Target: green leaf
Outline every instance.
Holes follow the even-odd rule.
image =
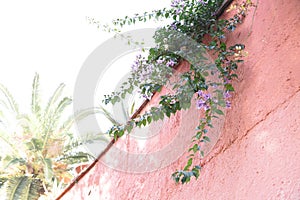
[[[126,128],[127,132],[130,133],[132,131],[133,127],[132,125],[127,125]]]
[[[194,147],[193,145],[192,149],[195,154],[200,148],[198,144],[194,144]]]
[[[159,112],[159,119],[163,120],[164,118],[164,113],[163,112]]]
[[[200,172],[199,174],[199,169],[195,167],[192,169],[193,177],[194,175],[196,179],[198,179]]]
[[[171,114],[169,110],[166,111],[166,115],[169,119]]]
[[[220,45],[220,48],[222,51],[226,51],[226,45],[223,41]]]
[[[186,171],[187,169],[188,171],[191,165],[192,165],[193,159],[194,158],[189,158],[189,159],[184,169]]]
[[[202,137],[203,133],[204,132],[200,131],[198,133],[197,131],[196,137],[198,140]]]
[[[200,154],[203,158],[204,156],[204,151],[200,151]]]
[[[118,133],[118,137],[122,137],[124,134],[124,130],[122,130],[124,129],[120,130],[116,133]]]
[[[210,140],[208,136],[204,136],[203,139],[205,141],[210,142]]]
[[[145,127],[146,126],[147,122],[145,118],[144,120],[143,118],[142,123]]]
[[[232,85],[230,84],[225,84],[225,87],[226,91],[234,91],[234,89]]]
[[[158,121],[159,119],[159,118],[158,114],[154,113],[152,114],[153,118],[154,121]]]
[[[152,120],[153,119],[149,116],[148,115],[147,120],[148,124],[150,124]]]
[[[218,109],[215,109],[215,112],[220,115],[224,115],[223,111]]]

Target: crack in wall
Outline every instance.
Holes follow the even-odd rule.
[[[277,111],[277,110],[288,102],[297,95],[298,92],[300,92],[300,85],[297,90],[295,92],[282,102],[280,103],[272,109],[260,120],[254,124],[254,125],[244,132],[244,134],[240,137],[235,138],[231,143],[224,147],[219,148],[216,152],[212,151],[213,155],[208,156],[210,157],[205,158],[201,161],[201,165],[202,167],[204,166],[219,155],[225,152],[232,146],[236,143],[243,140],[246,136],[248,136],[251,131],[257,126],[263,122],[273,113]]]
[[[248,32],[248,36],[247,39],[251,36],[252,32],[253,24],[254,24],[254,20],[257,9],[259,2],[259,0],[256,1],[256,2],[254,11],[252,17],[250,29]]]

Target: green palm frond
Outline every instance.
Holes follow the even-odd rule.
[[[3,188],[6,192],[6,200],[38,200],[38,199],[42,193],[43,195],[44,191],[41,181],[38,179],[26,176],[18,176],[20,177],[15,176],[17,177],[12,177],[6,180],[4,184],[5,185],[1,187],[1,191]]]
[[[69,152],[65,154],[61,157],[57,159],[57,162],[62,162],[63,160],[63,163],[68,163],[66,164],[72,165],[74,164],[87,162],[91,159],[89,158],[95,158],[92,155],[86,152],[85,152],[79,151],[81,152]],[[79,161],[81,162],[78,162]]]
[[[1,131],[2,131],[6,130],[9,126],[8,127],[9,122],[8,118],[3,114],[6,113],[0,110],[0,135],[1,133],[2,135]]]
[[[114,119],[111,113],[101,106],[97,108],[94,109],[97,109],[101,111],[104,115],[112,124],[116,125],[120,125],[120,123]],[[123,111],[125,112],[124,108]]]
[[[36,137],[38,136],[34,133],[39,133],[39,131],[38,131],[40,127],[39,126],[39,120],[36,115],[32,116],[27,114],[21,114],[15,119],[18,121],[18,125],[23,128],[23,133],[24,135],[29,134],[34,134],[31,136]]]
[[[68,118],[59,129],[59,132],[67,132],[73,126],[76,121],[79,121],[91,115],[96,114],[104,114],[103,110],[100,108],[89,108],[79,111],[73,115]]]
[[[41,156],[41,159],[44,165],[44,176],[46,180],[48,183],[51,182],[52,179],[54,175],[52,167],[52,160],[49,158],[45,158]]]
[[[5,179],[5,184],[2,184],[1,189],[5,188],[8,200],[13,199],[38,199],[39,193],[43,193],[45,188],[51,192],[53,178],[65,177],[67,173],[71,176],[69,172],[73,164],[90,161],[92,157],[89,153],[85,152],[82,148],[85,142],[90,142],[102,140],[108,141],[104,134],[100,134],[86,138],[86,141],[78,141],[76,137],[70,131],[74,123],[94,114],[102,114],[114,124],[119,125],[119,124],[108,111],[101,107],[82,110],[69,117],[65,122],[61,119],[65,116],[65,112],[72,102],[71,98],[61,96],[66,85],[60,84],[49,99],[45,107],[41,106],[39,90],[39,75],[35,74],[32,85],[31,102],[31,112],[28,114],[19,113],[18,106],[9,91],[2,85],[0,85],[0,90],[5,96],[4,101],[0,102],[0,114],[12,110],[14,115],[14,120],[18,123],[7,123],[0,127],[0,136],[1,144],[5,143],[11,149],[9,153],[4,152],[1,161],[4,166],[9,167],[7,171],[3,170],[0,171]],[[6,116],[0,116],[0,120],[7,118],[6,122],[12,119]],[[22,176],[25,172],[31,176]],[[18,127],[9,127],[12,124]],[[59,163],[55,162],[59,159]]]
[[[4,171],[5,170],[11,166],[18,164],[19,165],[23,165],[27,162],[22,158],[14,157],[7,158],[9,157],[5,158],[5,159],[7,163],[3,163],[5,164],[3,167]]]
[[[55,91],[49,100],[45,109],[44,117],[47,118],[51,116],[51,112],[55,104],[58,100],[60,96],[61,96],[65,86],[65,84],[61,83]]]
[[[44,126],[45,126],[44,131],[45,129],[44,138],[44,142],[43,147],[44,149],[47,145],[49,138],[49,134],[53,133],[55,134],[60,134],[65,132],[55,132],[55,130],[61,118],[60,118],[62,114],[66,107],[70,105],[72,103],[72,99],[66,97],[60,101],[58,105],[50,117],[49,115],[47,119],[45,119]],[[55,135],[57,136],[59,135]]]
[[[72,99],[67,97],[63,98],[58,104],[55,108],[56,101],[57,102],[61,96],[65,86],[62,82],[59,86],[55,91],[49,100],[44,113],[44,120],[43,124],[45,132],[43,134],[45,138],[43,147],[46,147],[48,142],[49,136],[49,134],[54,133],[55,130],[58,123],[61,119],[60,118],[62,114],[66,107],[72,103]]]
[[[15,147],[15,143],[12,142],[8,134],[5,132],[0,131],[0,140],[10,147],[14,156],[19,156],[19,150]]]
[[[18,106],[13,97],[6,87],[4,85],[0,84],[0,90],[4,95],[5,99],[6,98],[8,105],[9,108],[17,115],[19,114],[19,110]]]
[[[42,148],[43,140],[40,138],[32,138],[27,142],[25,144],[27,148],[27,150],[31,151],[32,152],[42,151],[43,150]]]
[[[63,112],[66,108],[67,106],[71,105],[72,101],[72,99],[67,97],[65,97],[65,98],[61,100],[53,113],[52,120],[53,120],[52,123],[55,128],[57,126]]]
[[[40,111],[41,109],[40,104],[39,87],[39,75],[36,73],[33,80],[32,87],[32,92],[31,107],[32,113],[37,115],[38,116],[40,115]]]
[[[3,111],[3,110],[1,107],[0,114],[0,123],[5,123],[7,120],[8,119],[4,116]],[[0,105],[4,107],[4,109],[9,109],[9,108],[6,102],[2,100],[0,100]]]
[[[5,101],[1,99],[0,101],[0,105],[4,107],[2,108],[9,109],[9,107],[7,103],[6,101],[5,103]]]

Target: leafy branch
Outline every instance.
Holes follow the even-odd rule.
[[[224,115],[224,108],[229,108],[231,105],[230,101],[231,93],[235,90],[231,82],[238,77],[236,72],[239,63],[243,62],[242,57],[246,56],[245,47],[242,43],[229,46],[223,41],[226,35],[235,30],[238,24],[242,22],[248,11],[254,4],[249,0],[244,1],[240,4],[234,4],[227,10],[236,12],[230,19],[218,19],[216,13],[222,4],[224,0],[173,0],[171,4],[171,8],[165,8],[154,11],[114,20],[112,24],[118,28],[112,30],[118,30],[126,25],[130,25],[140,22],[145,22],[152,19],[173,19],[172,23],[157,30],[154,36],[156,46],[151,48],[147,57],[143,57],[138,55],[132,66],[131,74],[127,82],[124,82],[120,90],[115,92],[110,95],[105,95],[104,104],[110,103],[114,104],[124,99],[127,94],[131,94],[136,87],[144,98],[151,99],[153,93],[160,92],[162,87],[169,85],[173,92],[170,94],[162,95],[158,106],[152,108],[148,111],[134,119],[130,119],[127,123],[115,125],[107,132],[116,140],[121,137],[126,133],[130,133],[133,128],[145,126],[155,121],[164,119],[164,117],[168,117],[180,110],[190,109],[192,103],[195,98],[197,107],[203,113],[196,128],[196,132],[192,139],[191,146],[188,151],[188,159],[186,164],[182,170],[178,170],[171,175],[176,182],[186,183],[190,181],[191,177],[198,178],[201,170],[201,165],[197,163],[200,159],[204,157],[204,153],[201,147],[203,143],[210,142],[208,135],[209,129],[213,128],[212,119]],[[190,64],[189,71],[180,74],[178,79],[174,81],[171,80],[176,71],[176,68],[182,60],[187,60]],[[208,55],[212,55],[215,59],[212,61]]]

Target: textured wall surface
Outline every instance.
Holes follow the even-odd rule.
[[[182,155],[170,165],[156,171],[140,174],[136,174],[115,170],[99,162],[96,166],[65,195],[63,199],[109,199],[113,200],[142,199],[172,199],[176,200],[189,199],[203,199],[207,200],[228,199],[300,199],[300,40],[300,0],[294,0],[286,1],[282,0],[254,0],[258,5],[257,9],[252,9],[245,20],[227,40],[227,44],[244,43],[249,54],[245,61],[239,68],[240,79],[234,83],[236,90],[232,100],[232,108],[227,110],[225,122],[219,139],[216,145],[203,162],[203,167],[200,178],[195,182],[194,178],[190,183],[185,185],[175,184],[170,177],[173,172],[184,165],[186,161],[186,155]],[[166,122],[167,126],[152,140],[141,145],[128,138],[119,141],[116,145],[120,148],[148,153],[165,146],[180,131],[180,127],[185,127],[186,134],[181,141],[189,141],[190,136],[188,132],[192,134],[196,123],[197,109],[192,109],[188,111],[179,113]],[[122,165],[122,169],[133,167],[126,157],[118,157],[118,165]],[[162,155],[168,160],[173,151]],[[151,103],[155,105],[155,100]]]

